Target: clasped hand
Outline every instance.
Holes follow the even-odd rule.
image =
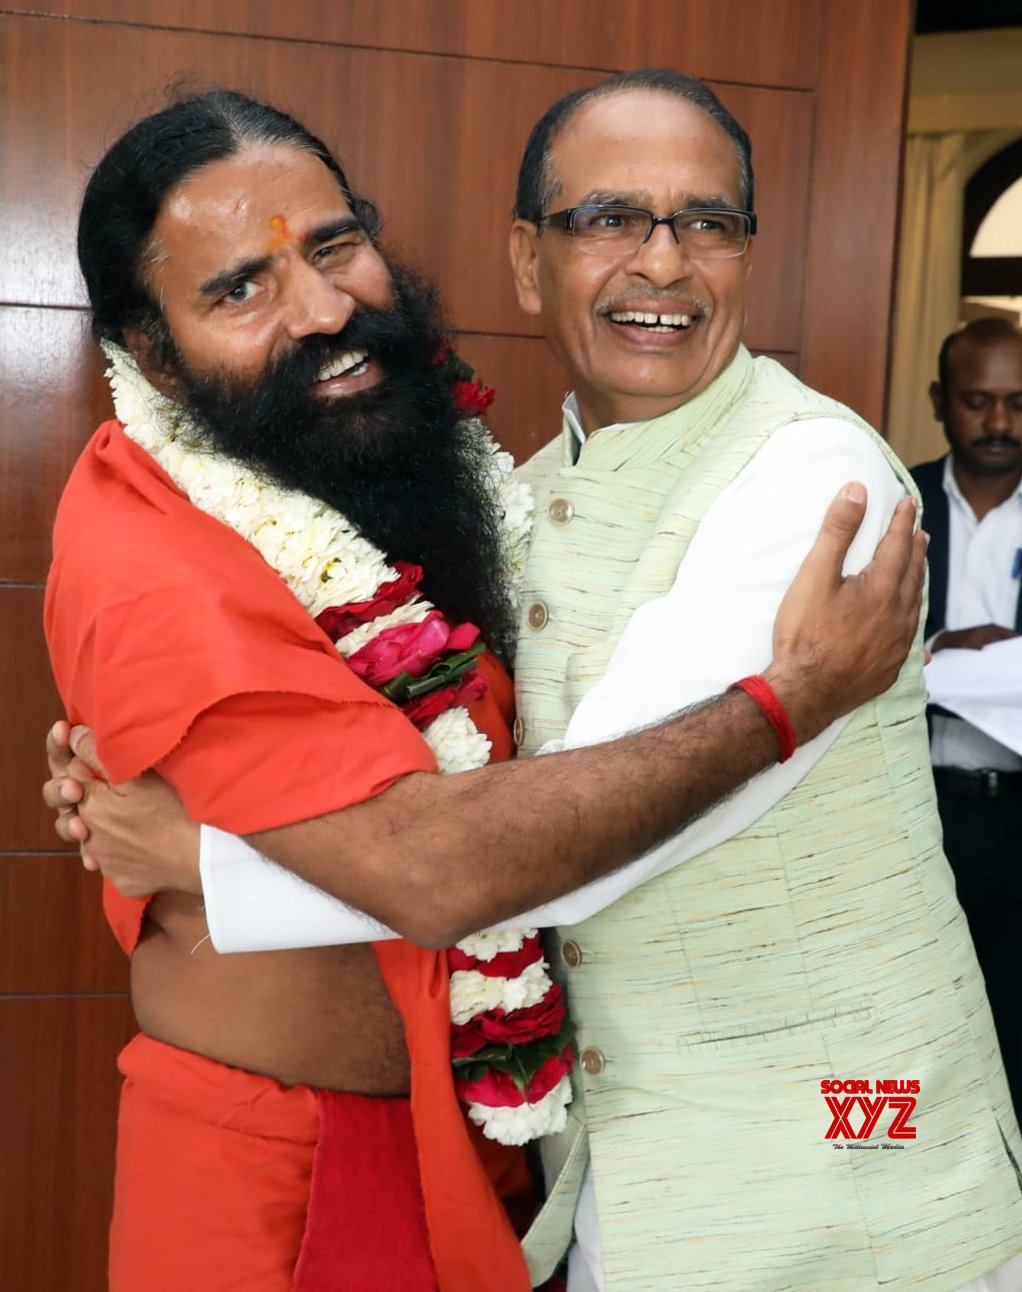
[[[63,841],[79,846],[84,868],[102,873],[126,897],[145,897],[168,889],[201,895],[198,860],[200,828],[186,814],[173,788],[152,771],[122,785],[111,785],[96,752],[92,733],[86,728],[71,729],[67,721],[59,721],[48,732],[46,749],[51,779],[43,787],[44,803],[57,813],[56,832]]]

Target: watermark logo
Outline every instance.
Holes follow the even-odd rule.
[[[916,1110],[921,1081],[914,1079],[860,1079],[822,1079],[820,1086],[830,1118],[825,1137],[836,1148],[904,1148],[904,1142],[917,1139],[917,1129],[910,1121]]]

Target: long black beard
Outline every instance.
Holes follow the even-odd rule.
[[[448,377],[436,360],[446,340],[439,324],[435,291],[406,269],[393,265],[394,308],[383,312],[359,306],[340,334],[306,337],[252,385],[224,374],[198,375],[177,354],[174,359],[184,401],[193,410],[204,444],[252,469],[265,479],[311,495],[335,508],[390,560],[410,561],[424,568],[423,591],[452,621],[476,623],[491,646],[506,659],[510,658],[514,629],[503,558],[502,516],[485,477],[490,452],[456,407]],[[312,394],[311,386],[325,363],[349,350],[364,350],[383,367],[383,379],[374,389],[330,402]]]

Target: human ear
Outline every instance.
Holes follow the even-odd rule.
[[[525,313],[535,315],[542,313],[541,293],[538,284],[539,230],[534,223],[516,218],[512,225],[510,236],[510,253],[513,279],[519,304]]]
[[[933,407],[935,419],[940,422],[944,422],[944,400],[942,387],[938,381],[934,381],[930,385],[928,389],[929,396]]]
[[[144,377],[157,391],[176,402],[182,402],[177,375],[164,350],[150,334],[141,330],[125,328],[123,334],[126,347],[131,353]]]

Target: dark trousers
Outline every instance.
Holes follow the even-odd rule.
[[[1022,777],[1013,777],[1010,790],[992,798],[980,798],[943,783],[939,768],[935,770],[938,805],[944,832],[944,848],[955,875],[959,900],[967,916],[978,959],[984,977],[1016,1115],[1022,1124],[1022,782]]]

